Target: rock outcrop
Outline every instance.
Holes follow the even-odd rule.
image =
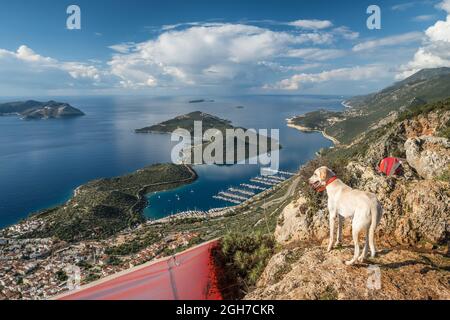
[[[245,297],[250,300],[279,299],[312,299],[317,300],[354,299],[450,299],[450,275],[449,270],[450,266],[448,258],[438,255],[428,254],[399,249],[387,250],[382,251],[379,256],[368,264],[362,264],[356,267],[346,266],[342,261],[343,256],[348,257],[352,256],[352,248],[348,247],[327,253],[324,246],[315,246],[304,249],[298,248],[291,250],[285,250],[273,256],[260,279],[255,290]]]
[[[327,223],[328,219],[328,212],[325,210],[319,210],[315,212],[309,209],[305,197],[301,197],[287,205],[281,214],[280,219],[275,231],[275,238],[278,243],[286,245],[290,243],[294,243],[300,241],[309,241],[312,239],[322,239],[328,235],[328,227]]]
[[[450,141],[446,138],[431,136],[422,136],[408,139],[405,143],[405,148],[406,158],[408,162],[418,173],[423,178],[428,179],[432,179],[440,176],[447,170],[449,169],[450,161]]]
[[[377,194],[378,199],[382,202],[384,211],[379,230],[379,236],[385,243],[417,246],[422,245],[433,246],[445,243],[450,233],[450,186],[448,182],[440,181],[416,179],[407,164],[404,165],[405,173],[404,177],[386,177],[376,173],[374,169],[356,162],[350,162],[346,169],[353,174],[354,187]]]

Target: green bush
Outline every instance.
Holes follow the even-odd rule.
[[[107,259],[106,263],[109,265],[114,266],[120,265],[122,263],[121,259],[116,256],[109,256]]]
[[[224,264],[225,272],[234,277],[243,291],[247,291],[250,287],[255,285],[268,262],[274,252],[275,246],[275,241],[273,235],[267,235],[259,233],[249,234],[230,233],[223,237],[221,244],[221,248],[220,253]]]
[[[68,277],[65,271],[63,270],[59,270],[58,272],[57,270],[56,276],[57,280],[61,282],[67,281]]]

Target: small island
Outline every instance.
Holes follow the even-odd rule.
[[[194,100],[190,100],[189,103],[192,104],[198,103],[211,102],[215,102],[214,100],[198,99]]]
[[[74,107],[67,103],[56,102],[52,100],[47,102],[42,102],[31,100],[26,101],[10,102],[0,104],[0,116],[11,115],[18,115],[25,120],[40,119],[63,118],[75,117],[85,115],[82,111]]]

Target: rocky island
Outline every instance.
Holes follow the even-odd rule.
[[[26,120],[39,119],[62,118],[74,117],[78,116],[82,116],[85,114],[78,109],[68,104],[54,101],[42,102],[31,100],[23,102],[14,102],[4,103],[0,104],[0,116],[9,115],[19,115],[22,119]]]

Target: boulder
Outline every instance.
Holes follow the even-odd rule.
[[[431,136],[419,136],[421,137],[411,138],[406,141],[404,146],[408,163],[413,167],[422,178],[427,179],[432,179],[440,176],[447,170],[449,169],[450,161],[450,141],[446,138]]]
[[[320,240],[328,236],[328,214],[327,210],[320,210],[316,211],[312,210],[308,207],[306,198],[300,195],[300,197],[286,206],[281,214],[274,234],[277,242],[284,245],[301,241],[305,241]]]

